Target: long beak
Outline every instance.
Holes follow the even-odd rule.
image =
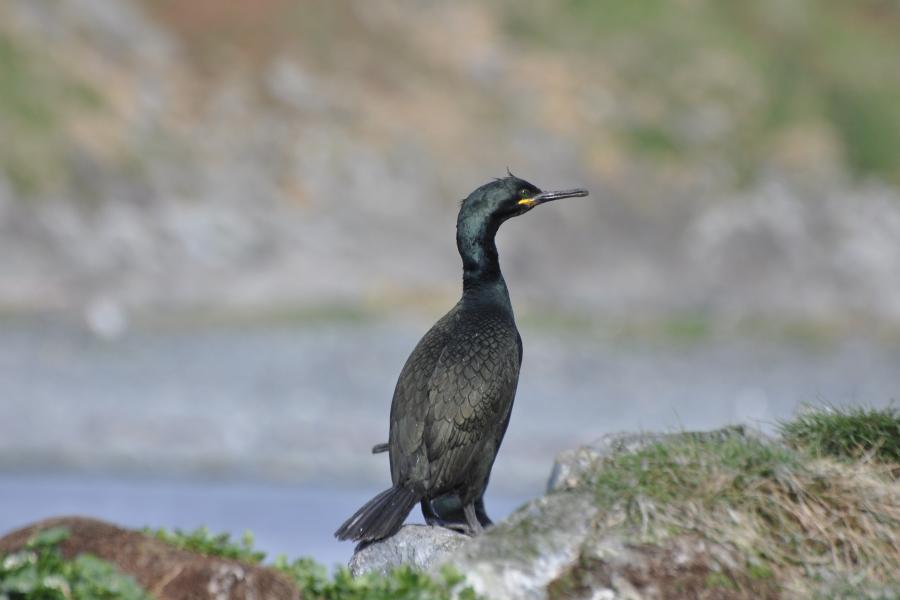
[[[530,206],[535,206],[547,202],[564,198],[575,197],[582,197],[587,196],[589,192],[586,189],[579,188],[575,189],[556,191],[544,191],[529,199],[520,201],[519,204],[526,204]]]

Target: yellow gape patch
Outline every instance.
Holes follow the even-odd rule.
[[[517,204],[522,205],[529,206],[535,203],[535,199],[520,199]]]

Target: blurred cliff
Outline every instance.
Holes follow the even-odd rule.
[[[712,0],[527,3],[216,0],[3,0],[0,11],[0,306],[6,312],[63,312],[114,324],[121,314],[210,309],[239,313],[334,306],[381,310],[423,303],[443,308],[456,298],[459,267],[451,235],[459,198],[508,168],[542,187],[586,185],[593,195],[504,229],[499,243],[517,306],[614,317],[686,314],[728,320],[763,318],[900,325],[900,36],[900,7],[886,0],[719,3]]]

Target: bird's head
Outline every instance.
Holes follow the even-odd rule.
[[[537,205],[562,198],[588,196],[587,190],[579,189],[556,191],[543,191],[534,185],[509,173],[508,177],[495,180],[476,189],[463,202],[457,219],[457,246],[463,260],[464,274],[464,289],[487,280],[492,280],[500,275],[497,252],[494,242],[494,237],[500,225],[509,218],[521,215],[531,210]]]
[[[588,192],[584,189],[575,189],[556,191],[543,191],[529,182],[510,174],[508,177],[497,179],[476,189],[464,200],[460,212],[460,220],[478,219],[499,224],[512,217],[522,215],[540,204],[563,198],[587,196]]]

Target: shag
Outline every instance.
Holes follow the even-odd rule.
[[[425,334],[407,360],[399,376],[392,401],[388,444],[375,446],[374,452],[388,450],[393,486],[374,497],[341,525],[334,535],[339,539],[366,543],[385,538],[396,533],[415,504],[420,503],[427,524],[459,527],[475,536],[491,523],[484,510],[483,496],[493,464],[508,425],[516,389],[522,357],[522,343],[515,322],[506,284],[500,270],[495,238],[499,226],[509,218],[524,214],[538,205],[562,198],[587,196],[587,190],[544,191],[512,174],[479,187],[462,202],[457,221],[457,247],[463,263],[463,292],[460,301]]]

